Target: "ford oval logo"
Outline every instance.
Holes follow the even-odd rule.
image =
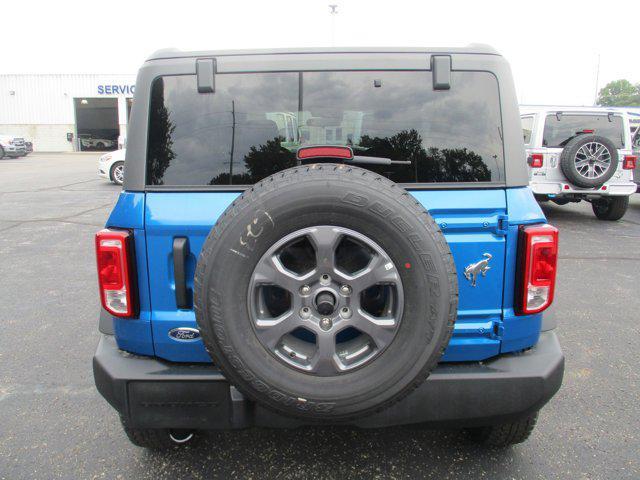
[[[175,328],[169,331],[168,334],[172,339],[183,342],[188,342],[197,341],[200,337],[200,333],[198,329],[185,327],[181,327],[179,328]]]

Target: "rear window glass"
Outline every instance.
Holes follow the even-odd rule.
[[[624,136],[623,121],[620,116],[611,116],[611,122],[608,115],[573,115],[563,114],[559,115],[551,114],[546,117],[543,135],[543,146],[550,147],[564,147],[571,139],[580,134],[589,133],[606,137],[614,143],[617,148],[623,148],[624,142]]]
[[[447,91],[433,91],[430,72],[388,71],[330,72],[216,74],[215,94],[198,94],[195,75],[166,76],[157,78],[152,85],[147,156],[147,184],[161,186],[249,185],[279,171],[296,165],[296,151],[302,145],[348,145],[359,155],[411,161],[409,165],[360,165],[401,183],[466,182],[503,182],[504,166],[498,86],[494,76],[485,72],[452,72],[452,88]]]
[[[530,144],[531,140],[533,121],[533,117],[522,117],[521,119],[523,134],[524,144],[526,145]]]

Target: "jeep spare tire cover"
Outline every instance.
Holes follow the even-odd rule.
[[[403,398],[426,379],[448,345],[456,317],[458,293],[454,262],[445,238],[428,212],[405,190],[382,176],[363,169],[333,164],[317,164],[289,169],[265,179],[243,193],[220,217],[203,245],[195,273],[195,311],[202,338],[215,364],[219,366],[229,381],[250,398],[278,412],[307,419],[348,420],[376,412]]]
[[[618,166],[618,151],[612,141],[604,136],[582,134],[571,139],[565,146],[560,156],[560,166],[567,180],[578,187],[589,188],[599,187],[613,176]]]

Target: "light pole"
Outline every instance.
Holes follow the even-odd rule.
[[[337,9],[338,5],[336,4],[330,4],[329,6],[331,10],[330,9],[331,23],[331,46],[335,46],[335,17],[338,13]]]
[[[594,105],[597,105],[598,95],[598,90],[600,67],[600,53],[598,53],[597,65],[596,69],[595,90],[594,101]]]

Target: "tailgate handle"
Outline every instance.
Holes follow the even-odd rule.
[[[178,309],[191,309],[189,294],[186,281],[186,266],[187,258],[190,253],[188,239],[184,237],[178,237],[173,239],[173,262],[174,270],[175,290],[176,304]]]

